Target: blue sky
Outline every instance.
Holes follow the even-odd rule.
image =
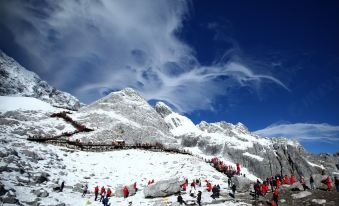
[[[339,97],[338,93],[339,83],[339,2],[334,0],[322,1],[303,0],[297,1],[191,1],[61,1],[0,1],[0,48],[27,68],[34,71],[55,87],[70,92],[84,102],[89,103],[112,91],[127,87],[133,87],[151,102],[162,100],[189,117],[197,124],[202,120],[213,122],[224,120],[232,123],[243,122],[252,130],[264,136],[283,136],[299,139],[310,152],[339,152]]]

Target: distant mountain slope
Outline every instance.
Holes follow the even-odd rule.
[[[281,175],[288,174],[302,175],[307,178],[312,174],[320,173],[323,167],[328,173],[337,173],[339,168],[339,159],[331,156],[324,156],[312,155],[305,151],[303,147],[297,142],[283,138],[264,138],[249,132],[245,125],[238,123],[235,125],[225,122],[208,123],[203,121],[195,126],[192,121],[188,118],[172,111],[166,104],[160,102],[155,105],[156,111],[161,115],[169,126],[172,134],[181,141],[182,146],[199,155],[208,156],[214,155],[222,159],[228,164],[233,164],[239,162],[242,166],[247,168],[253,174],[261,178],[265,178],[272,175],[281,174]]]
[[[80,103],[78,99],[68,93],[60,91],[55,88],[51,86],[46,82],[40,79],[38,75],[33,72],[29,71],[23,67],[12,58],[8,56],[0,50],[0,96],[19,96],[34,97],[41,100],[49,103],[54,106],[59,107],[75,110],[80,109]]]

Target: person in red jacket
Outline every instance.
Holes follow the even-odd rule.
[[[129,193],[127,186],[124,186],[123,192],[124,198],[127,198]]]
[[[276,181],[276,187],[279,188],[281,184],[280,178],[278,177]]]
[[[186,191],[186,186],[187,188],[186,183],[185,181],[182,185],[183,192],[184,191]]]
[[[237,170],[237,175],[241,174],[240,173],[240,164],[238,163],[236,164]]]
[[[99,192],[99,188],[97,185],[94,189],[95,197],[95,201],[97,201],[97,199]]]
[[[106,197],[110,197],[112,192],[110,188],[108,188],[107,191],[106,195],[108,196]]]
[[[151,181],[149,180],[147,185],[149,186],[151,183]]]
[[[261,184],[261,193],[264,197],[265,196],[267,192],[266,189],[265,182]]]
[[[330,191],[332,187],[332,184],[330,179],[329,176],[328,176],[326,180],[327,190],[328,191]]]
[[[292,186],[295,182],[295,178],[293,174],[292,174],[290,178],[290,183]]]
[[[276,206],[278,206],[278,200],[279,194],[277,188],[275,188],[273,194],[273,199],[275,203]]]
[[[284,183],[284,184],[288,184],[288,176],[286,174],[283,179]]]
[[[136,182],[135,181],[133,186],[135,191],[137,192],[138,190]]]
[[[207,186],[207,190],[209,193],[212,189],[212,187],[211,183],[208,183]]]
[[[106,191],[104,187],[105,186],[102,186],[100,192],[100,203],[105,197]]]

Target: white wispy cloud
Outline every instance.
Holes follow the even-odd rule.
[[[228,56],[227,61],[219,61],[211,65],[201,65],[195,56],[192,48],[175,35],[182,29],[182,22],[189,14],[190,4],[183,0],[173,1],[153,1],[149,0],[139,1],[120,0],[116,1],[104,0],[91,1],[93,0],[75,1],[71,0],[45,1],[39,2],[14,0],[12,1],[2,1],[0,7],[0,22],[10,29],[14,35],[16,43],[34,57],[35,65],[39,65],[39,72],[45,76],[54,85],[60,88],[68,89],[83,101],[87,102],[92,101],[102,96],[103,91],[121,89],[125,87],[132,87],[136,89],[148,100],[155,99],[165,101],[176,107],[179,112],[189,112],[199,109],[212,109],[215,98],[220,95],[228,95],[233,88],[246,87],[256,90],[260,84],[267,84],[272,83],[284,89],[289,90],[281,81],[270,75],[256,73],[251,66],[244,63],[239,56],[232,58],[232,49],[224,54]]]
[[[253,132],[259,135],[269,137],[286,137],[296,139],[302,141],[321,141],[325,142],[334,143],[333,142],[337,144],[339,140],[339,126],[322,123],[318,124],[308,123],[296,123],[292,124],[288,123],[284,123],[282,124],[275,124],[268,126],[269,127]]]

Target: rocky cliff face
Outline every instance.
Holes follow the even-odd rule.
[[[158,103],[155,107],[156,111],[163,117],[171,129],[172,134],[181,140],[181,145],[186,148],[192,151],[201,153],[205,155],[214,155],[230,163],[234,163],[238,162],[252,173],[261,178],[265,178],[276,174],[285,175],[293,174],[308,177],[312,174],[321,173],[323,167],[327,173],[338,172],[338,158],[331,156],[318,156],[307,153],[299,143],[286,139],[281,138],[271,139],[260,137],[248,131],[245,125],[239,123],[235,125],[225,122],[208,123],[204,121],[195,126],[189,119],[172,111],[168,106],[163,103]]]
[[[49,103],[57,107],[68,108],[66,109],[76,110],[80,108],[80,103],[78,99],[68,93],[60,91],[51,86],[46,82],[40,79],[38,75],[32,72],[27,70],[18,63],[13,59],[5,54],[0,50],[0,96],[17,96],[34,97],[41,100]]]

